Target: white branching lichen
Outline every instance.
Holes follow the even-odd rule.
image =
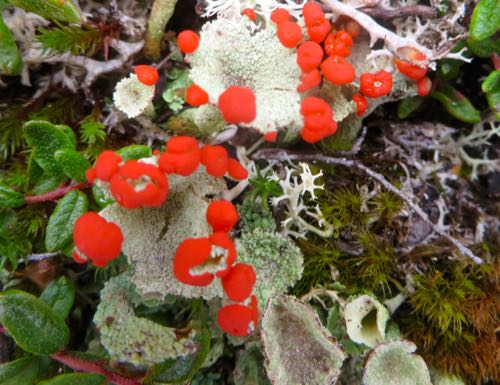
[[[283,205],[286,209],[286,219],[282,221],[282,229],[285,234],[297,237],[305,237],[307,232],[313,232],[321,236],[327,237],[332,234],[333,229],[332,225],[326,222],[317,204],[313,207],[307,203],[306,198],[310,201],[314,202],[316,198],[315,190],[322,190],[325,186],[316,184],[316,180],[323,175],[322,171],[316,174],[312,173],[308,164],[301,162],[298,167],[290,168],[285,166],[286,175],[282,180],[276,175],[273,177],[280,185],[283,191],[281,196],[272,198],[272,204],[275,206]]]

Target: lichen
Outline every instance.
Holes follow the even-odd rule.
[[[374,347],[383,342],[385,338],[385,330],[387,321],[389,318],[389,314],[386,308],[372,296],[366,295],[362,295],[347,303],[344,313],[347,333],[352,340],[357,343],[361,343],[370,347]]]
[[[236,240],[236,245],[238,253],[238,260],[243,263],[251,264],[255,270],[257,278],[254,288],[254,293],[257,297],[260,309],[265,308],[267,302],[275,296],[283,293],[296,282],[300,279],[303,271],[303,258],[299,248],[294,244],[290,238],[280,233],[256,227],[253,231],[243,232],[240,238]]]
[[[263,317],[262,326],[262,338],[266,359],[265,364],[268,375],[274,385],[318,385],[331,384],[336,382],[341,371],[341,367],[346,355],[328,331],[322,325],[318,317],[312,309],[295,298],[288,296],[280,296],[273,299],[269,304]]]
[[[144,112],[151,104],[154,94],[155,87],[146,85],[140,82],[135,74],[131,74],[129,77],[122,79],[116,86],[113,96],[113,100],[116,107],[130,118],[134,118]]]
[[[216,280],[210,285],[206,287],[195,287],[181,283],[173,275],[173,256],[180,242],[187,238],[207,236],[211,232],[206,220],[206,212],[209,202],[208,196],[213,196],[225,189],[225,183],[221,180],[209,176],[200,168],[188,178],[169,175],[170,186],[168,199],[163,206],[156,208],[143,208],[131,210],[127,210],[116,204],[108,206],[100,212],[103,217],[119,225],[125,238],[122,250],[131,266],[132,274],[131,279],[140,294],[146,299],[162,299],[168,294],[178,295],[189,298],[202,297],[209,299],[218,296],[222,296],[222,289]]]
[[[395,385],[432,385],[428,369],[423,359],[419,355],[413,354],[417,348],[412,342],[404,340],[398,340],[379,345],[369,356],[364,368],[363,381],[363,385],[384,385],[388,384]]]
[[[94,317],[94,322],[100,335],[100,341],[114,360],[139,365],[150,365],[162,362],[169,358],[185,356],[194,353],[197,348],[193,340],[196,332],[191,331],[187,337],[177,338],[175,330],[156,323],[145,318],[137,317],[134,313],[133,306],[141,302],[140,296],[136,293],[127,272],[108,281],[101,293],[101,299]]]
[[[300,97],[296,90],[299,84],[300,70],[296,62],[295,52],[282,46],[276,36],[276,27],[271,24],[254,33],[245,22],[235,22],[225,19],[219,19],[204,24],[200,33],[200,45],[195,53],[188,55],[187,59],[191,65],[190,78],[207,92],[212,103],[217,103],[219,95],[230,86],[243,86],[252,89],[256,96],[257,114],[255,120],[246,125],[257,129],[263,133],[276,130],[283,127],[297,131],[302,128],[302,119],[300,115]]]

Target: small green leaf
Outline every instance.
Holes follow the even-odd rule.
[[[77,143],[77,139],[75,134],[73,130],[68,126],[66,125],[60,124],[54,126],[59,129],[65,133],[70,141],[72,142],[73,146],[73,148],[76,148]]]
[[[42,293],[39,298],[52,307],[53,310],[64,319],[67,317],[73,305],[75,297],[75,289],[73,283],[66,277],[62,276],[49,284]]]
[[[40,357],[33,356],[29,357],[23,358],[0,365],[0,385],[32,385],[38,382],[38,378],[44,373],[47,367],[48,361],[45,357]]]
[[[494,41],[492,38],[488,38],[481,40],[476,40],[470,37],[467,41],[467,45],[469,49],[472,54],[479,57],[486,58],[490,57],[498,48],[498,41]]]
[[[46,303],[30,294],[19,290],[9,290],[4,292],[0,293],[0,321],[9,334],[21,348],[34,354],[42,355],[46,355],[54,353],[64,348],[68,342],[69,338],[69,330],[63,319]]]
[[[424,98],[420,96],[414,96],[402,100],[399,104],[397,110],[397,114],[399,119],[403,119],[407,118],[410,114],[417,110],[422,104],[424,100]]]
[[[102,209],[103,208],[112,204],[116,202],[115,201],[109,193],[106,193],[104,189],[99,186],[95,184],[92,187],[92,194],[95,200],[99,205]]]
[[[169,359],[160,364],[154,365],[150,368],[147,375],[145,384],[154,384],[155,382],[164,383],[176,383],[189,381],[200,368],[203,364],[210,350],[210,335],[207,329],[202,329],[196,337],[196,341],[199,347],[196,353],[186,356],[173,359]]]
[[[470,25],[470,31],[471,37],[477,40],[481,40],[491,36],[500,29],[500,0],[481,0],[475,8],[472,17]]]
[[[45,173],[40,176],[40,179],[36,183],[34,187],[32,188],[31,193],[35,195],[43,194],[51,191],[55,189],[60,186],[64,178],[65,177],[56,177],[46,173]]]
[[[462,121],[469,123],[478,123],[481,119],[479,111],[477,110],[465,96],[447,84],[441,86],[431,94],[431,96],[441,102],[447,111],[454,117]]]
[[[108,383],[105,377],[97,374],[83,373],[71,373],[59,375],[51,379],[41,382],[37,385],[104,385]]]
[[[486,98],[489,106],[495,115],[496,120],[500,120],[500,87],[496,87],[496,88],[486,94]]]
[[[0,182],[0,209],[8,207],[15,208],[22,206],[25,202],[23,194],[19,193],[8,186]]]
[[[49,219],[46,231],[45,244],[48,251],[57,251],[62,249],[67,242],[71,240],[74,225],[76,221],[81,215],[87,211],[88,207],[88,201],[85,194],[76,190],[68,192],[62,199],[60,199],[54,211]]]
[[[70,23],[81,23],[82,19],[77,7],[75,5],[72,0],[10,0],[11,4],[30,12],[35,13],[47,19],[60,21]]]
[[[85,171],[91,167],[90,162],[80,153],[72,149],[67,148],[55,152],[55,159],[57,160],[67,176],[75,181],[82,182],[86,181]]]
[[[483,82],[481,86],[483,92],[485,93],[493,91],[496,89],[500,89],[500,70],[496,70],[491,72]]]
[[[74,150],[75,146],[73,140],[60,126],[56,126],[46,121],[30,121],[22,125],[27,143],[34,148],[33,153],[33,157],[41,168],[46,172],[55,177],[59,177],[63,175],[64,171],[58,162],[54,159],[54,153],[58,150],[69,148]]]
[[[130,160],[137,160],[143,158],[152,157],[152,148],[142,145],[130,145],[120,149],[115,152],[120,155],[125,161]]]
[[[5,23],[2,16],[2,10],[0,7],[0,75],[15,76],[20,74],[22,67],[22,60],[18,48],[11,32]]]

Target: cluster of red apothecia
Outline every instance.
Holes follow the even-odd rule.
[[[173,266],[173,274],[179,281],[189,285],[198,286],[206,286],[211,284],[215,278],[220,279],[224,292],[229,300],[233,302],[220,308],[217,319],[219,326],[227,333],[236,336],[246,336],[256,328],[258,321],[258,310],[257,299],[252,293],[253,287],[256,281],[256,275],[252,266],[244,263],[236,263],[237,253],[233,240],[229,237],[229,233],[238,221],[238,214],[236,208],[228,201],[218,200],[210,203],[206,215],[207,222],[211,226],[213,233],[207,237],[185,239],[179,246],[174,257]]]
[[[301,27],[291,17],[287,10],[279,8],[272,13],[271,20],[277,24],[277,37],[284,46],[297,51],[297,62],[302,71],[301,82],[297,90],[302,93],[319,86],[323,79],[336,85],[344,85],[353,82],[356,76],[354,68],[346,58],[350,56],[355,38],[361,34],[361,26],[352,19],[340,17],[336,27],[331,24],[318,4],[311,2],[304,5],[302,14],[306,25],[309,40],[304,39]],[[325,101],[315,97],[305,97],[302,102],[301,113],[304,119],[304,126],[301,132],[303,140],[310,143],[316,142],[336,132],[337,127],[331,107]],[[218,105],[225,120],[229,123],[250,123],[255,117],[256,113],[254,93],[247,87],[230,87],[219,96]],[[357,108],[357,115],[362,116],[368,107],[367,98],[377,98],[387,95],[392,89],[392,75],[383,69],[375,73],[362,73],[359,78],[359,92],[352,96]],[[427,69],[401,60],[395,60],[396,68],[409,78],[416,81],[419,95],[424,96],[429,93],[432,85],[430,79],[425,76]],[[178,35],[178,47],[186,54],[194,52],[199,46],[199,36],[191,30],[185,30]],[[209,102],[208,94],[199,86],[194,84],[187,89],[186,96],[187,103],[193,106],[199,106]],[[415,61],[426,60],[425,55],[408,47],[408,57]],[[247,8],[241,12],[253,22],[258,17],[253,9]],[[276,140],[277,132],[270,132],[265,135],[265,140],[272,141]]]
[[[167,141],[165,153],[155,152],[158,165],[135,160],[124,161],[120,155],[110,150],[102,152],[96,160],[95,165],[86,172],[87,180],[91,183],[98,181],[109,188],[111,194],[119,205],[128,209],[161,206],[167,198],[169,187],[167,175],[172,174],[188,176],[195,172],[201,164],[209,175],[216,177],[228,176],[236,180],[242,180],[248,178],[248,172],[236,159],[230,158],[226,148],[218,145],[200,145],[196,139],[188,136],[176,136]],[[222,329],[231,334],[241,336],[249,334],[251,323],[256,327],[258,314],[256,296],[250,297],[255,281],[255,272],[250,265],[239,263],[235,264],[236,250],[233,242],[228,234],[239,219],[237,211],[230,202],[216,201],[211,203],[207,211],[207,220],[214,232],[208,238],[186,239],[180,244],[174,258],[174,276],[183,283],[198,286],[209,285],[216,276],[221,279],[224,290],[230,300],[237,302],[223,307],[219,310],[218,321]],[[73,233],[74,245],[73,258],[78,263],[86,263],[89,259],[96,267],[104,267],[120,255],[124,238],[121,229],[115,224],[107,221],[96,212],[87,212],[77,219]],[[195,273],[196,269],[207,267],[211,272]],[[249,299],[250,305],[242,303]]]

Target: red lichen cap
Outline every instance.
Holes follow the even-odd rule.
[[[103,267],[120,255],[122,244],[124,238],[120,229],[116,224],[107,221],[95,212],[87,212],[78,218],[75,224],[73,232],[73,238],[75,246],[75,250],[73,256],[76,262],[82,263],[87,259],[92,260],[93,264],[98,267]]]
[[[307,26],[307,28],[308,34],[311,40],[320,43],[324,41],[327,35],[330,31],[332,26],[328,19],[324,19],[322,23],[318,25],[313,25]]]
[[[391,74],[385,70],[381,70],[374,74],[369,73],[365,73],[360,76],[360,89],[362,94],[368,97],[372,98],[376,98],[384,96],[390,93],[393,83]]]
[[[241,302],[248,298],[251,294],[256,280],[256,275],[252,266],[244,263],[239,263],[232,266],[227,275],[222,278],[222,284],[225,292],[229,299],[234,301]]]
[[[223,331],[231,335],[243,337],[248,335],[256,329],[258,321],[258,314],[257,301],[254,295],[250,306],[239,304],[232,304],[222,307],[219,311],[217,319],[218,324]]]
[[[250,8],[245,8],[244,10],[243,8],[242,14],[248,17],[250,20],[255,21],[257,18],[257,16],[254,10]]]
[[[300,27],[296,22],[292,21],[286,21],[278,24],[277,34],[278,38],[283,46],[287,48],[294,48],[298,45],[302,38],[302,31]]]
[[[341,30],[341,31],[329,33],[324,42],[324,48],[327,55],[336,55],[344,57],[348,57],[351,53],[351,49],[353,46],[353,41],[351,36],[345,31]]]
[[[334,134],[337,129],[337,123],[332,119],[327,125],[320,129],[312,128],[306,124],[301,131],[301,136],[304,141],[308,143],[315,143],[324,138]]]
[[[90,183],[94,183],[94,182],[97,177],[97,175],[95,167],[90,167],[92,168],[87,169],[85,173],[86,180]]]
[[[229,164],[229,159],[227,150],[223,146],[217,145],[205,145],[201,150],[201,162],[205,167],[208,174],[215,177],[221,177],[225,175],[228,170]]]
[[[189,105],[197,107],[205,104],[209,102],[209,96],[207,92],[199,86],[195,84],[191,84],[186,90],[186,101]]]
[[[305,41],[298,47],[297,52],[297,63],[303,72],[310,72],[317,68],[320,65],[323,58],[323,50],[319,44],[313,41]]]
[[[427,69],[401,60],[396,59],[395,64],[399,72],[403,74],[409,78],[413,80],[419,80],[425,77],[426,73],[427,73]]]
[[[361,94],[359,93],[357,93],[353,95],[353,100],[356,104],[357,110],[357,114],[358,116],[362,116],[366,111],[367,107],[367,101],[365,97]]]
[[[238,180],[244,180],[248,178],[248,172],[247,170],[238,160],[230,158],[228,161],[228,172],[231,178]]]
[[[138,80],[142,83],[149,86],[152,86],[156,84],[159,78],[159,76],[158,71],[154,67],[147,65],[139,65],[135,66],[134,71],[137,76]]]
[[[355,80],[355,71],[353,66],[347,61],[343,57],[336,55],[334,55],[327,58],[321,65],[321,69],[326,80],[327,80],[334,84],[338,85],[342,85],[347,84]]]
[[[111,178],[111,193],[119,204],[124,207],[130,209],[141,207],[154,207],[162,205],[167,198],[168,190],[168,181],[165,175],[160,169],[153,165],[133,160],[126,162],[115,175]]]
[[[169,139],[166,145],[166,152],[160,156],[158,163],[161,170],[167,173],[180,174],[178,175],[188,176],[195,172],[200,163],[201,157],[201,151],[197,140],[189,136],[177,136]]]
[[[190,30],[185,30],[178,34],[177,42],[179,48],[183,53],[188,54],[194,52],[198,48],[199,44],[199,37],[194,31]]]
[[[122,157],[111,150],[104,151],[97,157],[95,165],[96,175],[97,179],[104,181],[109,181],[116,172],[118,172],[120,162],[122,162]]]
[[[314,69],[313,71],[306,73],[302,73],[301,78],[300,77],[301,82],[297,89],[298,92],[301,93],[305,92],[320,85],[322,78],[320,71],[318,69]]]
[[[173,261],[173,274],[176,279],[185,284],[196,286],[206,286],[210,284],[215,277],[214,274],[207,272],[200,274],[192,274],[190,270],[195,267],[204,264],[209,259],[212,249],[212,245],[208,238],[189,238],[181,242],[176,251]]]
[[[419,80],[418,79],[417,85],[418,95],[423,97],[427,96],[430,92],[432,87],[432,82],[429,78],[429,77],[426,76]]]
[[[223,267],[216,272],[217,277],[223,277],[229,272],[231,267],[235,261],[237,257],[237,253],[235,245],[233,241],[226,232],[222,231],[218,231],[213,233],[208,237],[212,245],[225,250],[225,259]],[[215,258],[218,258],[217,253],[217,249],[212,249],[212,254],[216,253]]]
[[[274,23],[279,24],[290,20],[290,14],[288,10],[281,8],[277,8],[277,9],[273,11],[270,18]]]
[[[264,138],[266,142],[275,142],[277,138],[278,134],[278,131],[269,131],[271,132],[267,132],[264,134]]]
[[[330,123],[333,118],[333,112],[329,104],[320,98],[314,97],[307,97],[302,100],[301,105],[300,111],[304,118],[305,125],[312,129],[321,130]]]
[[[325,19],[325,15],[319,4],[311,2],[307,2],[303,7],[302,13],[304,18],[305,23],[307,26],[311,26],[320,25]]]
[[[241,123],[249,123],[255,119],[256,115],[256,99],[252,90],[246,87],[232,86],[224,91],[219,97],[218,101],[218,105],[224,119],[228,123],[238,124]]]
[[[235,207],[231,202],[223,200],[215,200],[210,203],[207,210],[206,215],[207,221],[213,229],[215,233],[219,231],[228,232],[232,230],[232,229],[238,221],[239,217],[238,213]]]

